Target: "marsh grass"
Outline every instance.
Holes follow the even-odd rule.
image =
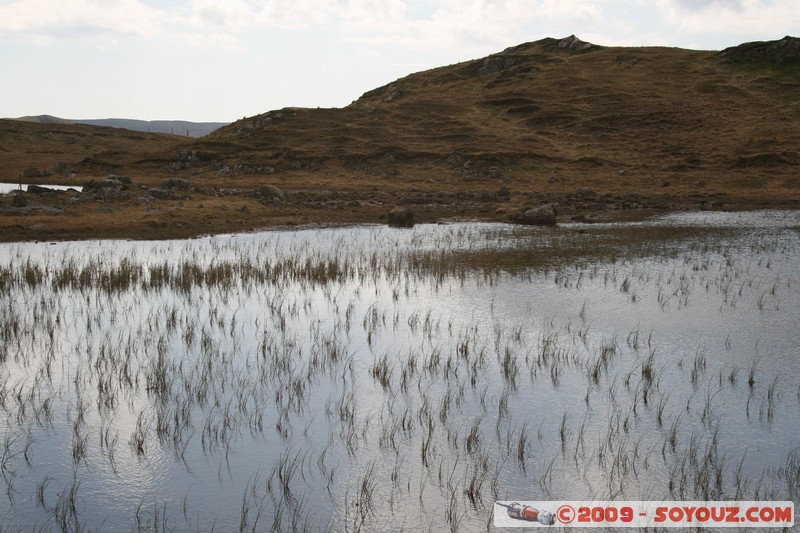
[[[747,332],[736,319],[743,308],[785,324],[785,303],[797,297],[797,239],[740,239],[733,230],[621,226],[582,231],[462,225],[408,232],[371,228],[233,238],[85,250],[10,247],[0,264],[0,412],[4,447],[0,467],[5,490],[2,530],[23,530],[29,523],[66,531],[134,524],[139,531],[194,529],[210,523],[216,531],[433,530],[486,529],[492,502],[499,498],[634,498],[657,483],[664,498],[798,497],[797,441],[782,428],[798,421],[797,380],[778,366],[784,352],[764,331]],[[743,444],[763,432],[777,435],[769,449],[755,451]],[[103,509],[112,499],[121,511],[113,515]],[[709,328],[696,336],[696,320]]]

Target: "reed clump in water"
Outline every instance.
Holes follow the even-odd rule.
[[[765,338],[746,336],[735,318],[742,309],[780,321],[780,307],[796,295],[797,273],[782,266],[798,251],[780,239],[739,242],[729,230],[693,232],[655,228],[587,231],[455,226],[428,233],[418,226],[413,233],[388,238],[382,229],[364,229],[356,240],[322,232],[322,242],[273,238],[161,244],[145,251],[137,244],[118,255],[105,249],[75,255],[64,247],[33,258],[17,246],[0,264],[0,414],[5,422],[0,470],[8,497],[3,530],[50,522],[65,530],[93,527],[116,520],[91,500],[90,483],[128,487],[120,495],[136,528],[196,528],[216,520],[220,529],[320,529],[389,530],[401,522],[454,531],[485,526],[491,502],[508,497],[533,497],[529,490],[554,498],[620,498],[643,494],[672,499],[793,498],[797,493],[796,443],[786,440],[768,453],[730,444],[743,423],[751,433],[782,431],[778,420],[796,421],[799,384],[768,363],[781,355]],[[154,464],[190,491],[168,500],[158,483],[137,492],[142,480],[133,472],[155,472]],[[685,333],[687,321],[732,319],[729,329],[697,336]],[[67,450],[66,462],[47,459],[60,448]],[[220,502],[220,509],[208,509],[208,493]]]

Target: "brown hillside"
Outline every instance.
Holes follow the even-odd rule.
[[[176,201],[162,200],[147,205],[161,209],[144,224],[141,213],[114,203],[127,219],[124,235],[159,236],[263,227],[271,224],[382,221],[391,205],[410,205],[422,221],[460,217],[505,220],[521,209],[552,201],[561,203],[561,218],[577,216],[601,217],[645,209],[798,207],[800,160],[800,61],[796,54],[798,39],[748,44],[718,52],[663,48],[619,48],[590,45],[572,37],[523,44],[488,57],[411,75],[367,93],[344,109],[282,109],[243,119],[194,142],[143,143],[141,153],[129,139],[118,156],[107,150],[97,160],[131,174],[135,182],[152,186],[169,177],[181,177],[195,188]],[[283,188],[285,201],[267,201],[252,192],[265,183]],[[78,175],[100,174],[89,161],[79,168]]]
[[[136,166],[143,168],[150,158],[149,154],[167,150],[172,151],[177,142],[181,142],[182,138],[170,135],[142,133],[106,127],[100,127],[59,122],[42,122],[0,119],[0,182],[16,182],[25,170],[32,167],[53,175],[39,179],[23,178],[26,183],[43,183],[71,185],[82,185],[88,178]],[[165,161],[161,163],[156,170],[163,170]]]
[[[800,64],[795,60],[771,61],[768,54],[752,61],[747,54],[704,52],[666,48],[612,48],[584,45],[574,39],[548,39],[511,48],[487,58],[415,74],[365,94],[345,109],[284,109],[241,120],[194,144],[203,160],[234,169],[222,173],[246,176],[272,172],[285,186],[313,184],[332,187],[373,185],[381,189],[408,193],[410,185],[423,192],[496,191],[502,186],[517,193],[537,192],[560,196],[589,187],[599,194],[640,193],[680,202],[706,199],[709,203],[772,202],[796,196],[800,161]],[[610,197],[607,207],[618,207]]]

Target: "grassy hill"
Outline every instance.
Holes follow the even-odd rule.
[[[64,119],[50,115],[38,115],[36,116],[27,116],[19,117],[14,120],[25,122],[29,122],[47,124],[70,124],[74,122],[68,119]]]
[[[147,154],[170,149],[183,139],[172,135],[150,134],[113,128],[76,124],[57,119],[52,121],[32,120],[28,121],[10,120],[0,120],[0,182],[16,182],[27,168],[36,168],[45,173],[52,173],[54,177],[46,176],[48,182],[56,181],[66,185],[82,184],[88,179],[116,171],[136,167],[145,169]]]
[[[798,207],[800,159],[800,40],[791,37],[763,43],[749,43],[720,52],[657,47],[627,48],[596,46],[572,37],[525,43],[484,58],[413,74],[371,91],[341,110],[288,108],[242,119],[199,139],[153,138],[138,145],[129,138],[117,155],[107,150],[100,159],[150,187],[167,178],[181,177],[195,189],[183,196],[181,210],[167,200],[158,205],[183,227],[171,232],[168,219],[158,235],[234,230],[289,223],[380,222],[392,205],[410,205],[423,221],[464,217],[504,221],[523,208],[558,201],[562,218],[578,217],[601,218],[652,209]],[[286,195],[280,207],[252,193],[264,184],[278,185]],[[78,175],[91,175],[92,167],[78,164]],[[127,224],[128,235],[147,227]],[[205,211],[187,213],[199,202]],[[137,223],[138,211],[125,215]]]
[[[423,189],[498,189],[501,185],[519,191],[549,191],[562,194],[588,186],[599,193],[611,192],[720,193],[732,199],[751,196],[754,189],[780,197],[796,189],[800,138],[800,64],[797,57],[750,57],[747,47],[722,53],[663,48],[617,48],[583,45],[577,40],[546,39],[510,48],[492,56],[409,76],[367,93],[345,109],[286,109],[240,120],[192,145],[204,159],[255,168],[269,167],[290,175],[316,174],[318,182],[337,182],[349,176],[382,187],[415,182]]]

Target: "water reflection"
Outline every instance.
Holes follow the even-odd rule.
[[[3,530],[29,530],[31,525],[58,528],[208,529],[353,530],[486,529],[494,499],[760,499],[798,498],[797,427],[800,422],[800,361],[797,357],[800,220],[796,213],[768,213],[672,215],[646,223],[532,229],[496,224],[421,225],[410,231],[371,227],[260,233],[166,242],[110,242],[1,245],[0,256],[1,436],[6,444],[1,469],[9,498],[0,505]]]

